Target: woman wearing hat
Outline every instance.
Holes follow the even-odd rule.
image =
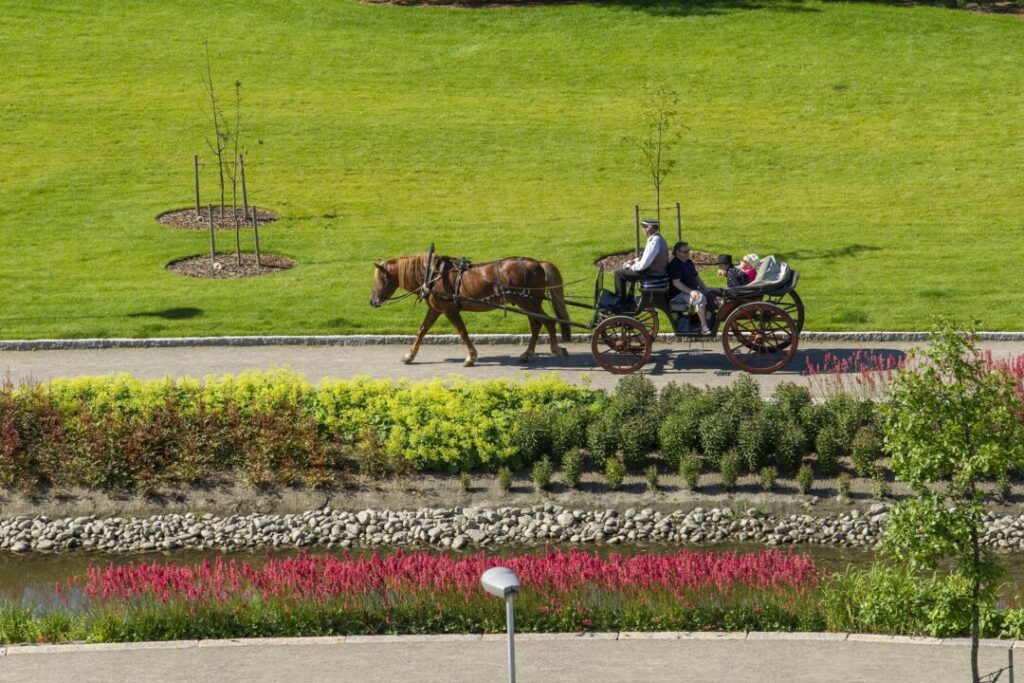
[[[727,254],[720,254],[717,259],[718,275],[726,278],[726,288],[740,287],[749,283],[750,281],[746,272],[740,268],[734,266],[731,255]],[[707,297],[714,307],[720,306],[723,295],[723,289],[719,288],[715,288],[707,290]]]
[[[756,274],[756,269],[749,272],[743,269],[734,266],[731,255],[727,254],[722,254],[718,256],[717,264],[718,266],[718,275],[726,278],[728,288],[743,286],[751,282]]]

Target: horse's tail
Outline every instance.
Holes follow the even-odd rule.
[[[541,265],[546,277],[546,285],[549,292],[556,317],[562,320],[569,320],[569,314],[565,302],[563,288],[563,281],[559,271],[555,265],[551,262],[543,261]],[[571,329],[568,323],[560,323],[563,342],[571,342]]]

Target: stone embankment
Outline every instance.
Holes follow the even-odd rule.
[[[817,517],[810,515],[771,516],[750,509],[738,513],[727,507],[665,513],[649,509],[569,510],[550,503],[526,508],[476,508],[341,511],[327,508],[296,514],[256,514],[219,517],[208,514],[172,514],[141,518],[78,518],[17,517],[0,520],[0,549],[19,553],[35,551],[55,552],[77,549],[117,553],[168,550],[183,548],[227,551],[258,548],[308,547],[431,547],[461,550],[482,547],[552,543],[607,544],[753,542],[770,545],[817,544],[840,546],[873,546],[889,513],[885,504],[875,503],[867,510]],[[985,544],[996,549],[1024,550],[1024,516],[1000,516],[990,512],[986,517]]]

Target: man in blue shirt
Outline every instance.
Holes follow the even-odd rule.
[[[688,244],[684,242],[677,242],[673,248],[673,258],[668,265],[668,274],[671,281],[670,293],[672,297],[672,303],[683,303],[696,309],[701,325],[701,334],[706,335],[711,334],[706,317],[706,308],[707,302],[705,294],[707,288],[699,276],[695,265],[690,256],[690,249]]]

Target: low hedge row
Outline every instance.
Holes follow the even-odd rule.
[[[46,385],[0,386],[0,486],[31,490],[41,486],[84,486],[97,489],[150,490],[162,484],[193,483],[236,471],[250,484],[331,484],[350,469],[377,476],[409,470],[459,472],[516,469],[547,458],[557,468],[567,453],[583,454],[582,466],[605,471],[609,459],[620,459],[626,470],[642,471],[658,453],[668,470],[795,473],[812,453],[820,475],[837,474],[840,459],[849,455],[858,474],[877,477],[882,450],[875,403],[841,393],[814,404],[807,389],[793,384],[781,384],[769,400],[761,399],[757,384],[746,375],[727,388],[704,389],[671,383],[659,392],[647,377],[625,377],[611,394],[569,384],[552,377],[522,383],[504,380],[405,382],[363,379],[324,382],[315,387],[295,373],[279,370],[217,378],[144,381],[127,375],[58,380]]]
[[[587,416],[599,413],[606,400],[604,394],[549,378],[523,383],[507,381],[390,382],[365,379],[326,381],[315,387],[295,373],[279,370],[218,378],[145,381],[126,375],[58,380],[46,385],[0,386],[0,486],[31,490],[41,486],[83,486],[101,489],[151,489],[161,484],[192,483],[237,471],[251,484],[327,484],[347,470],[382,456],[388,469],[404,463],[418,470],[460,471],[525,465],[518,438],[518,415],[537,410],[550,410]]]

